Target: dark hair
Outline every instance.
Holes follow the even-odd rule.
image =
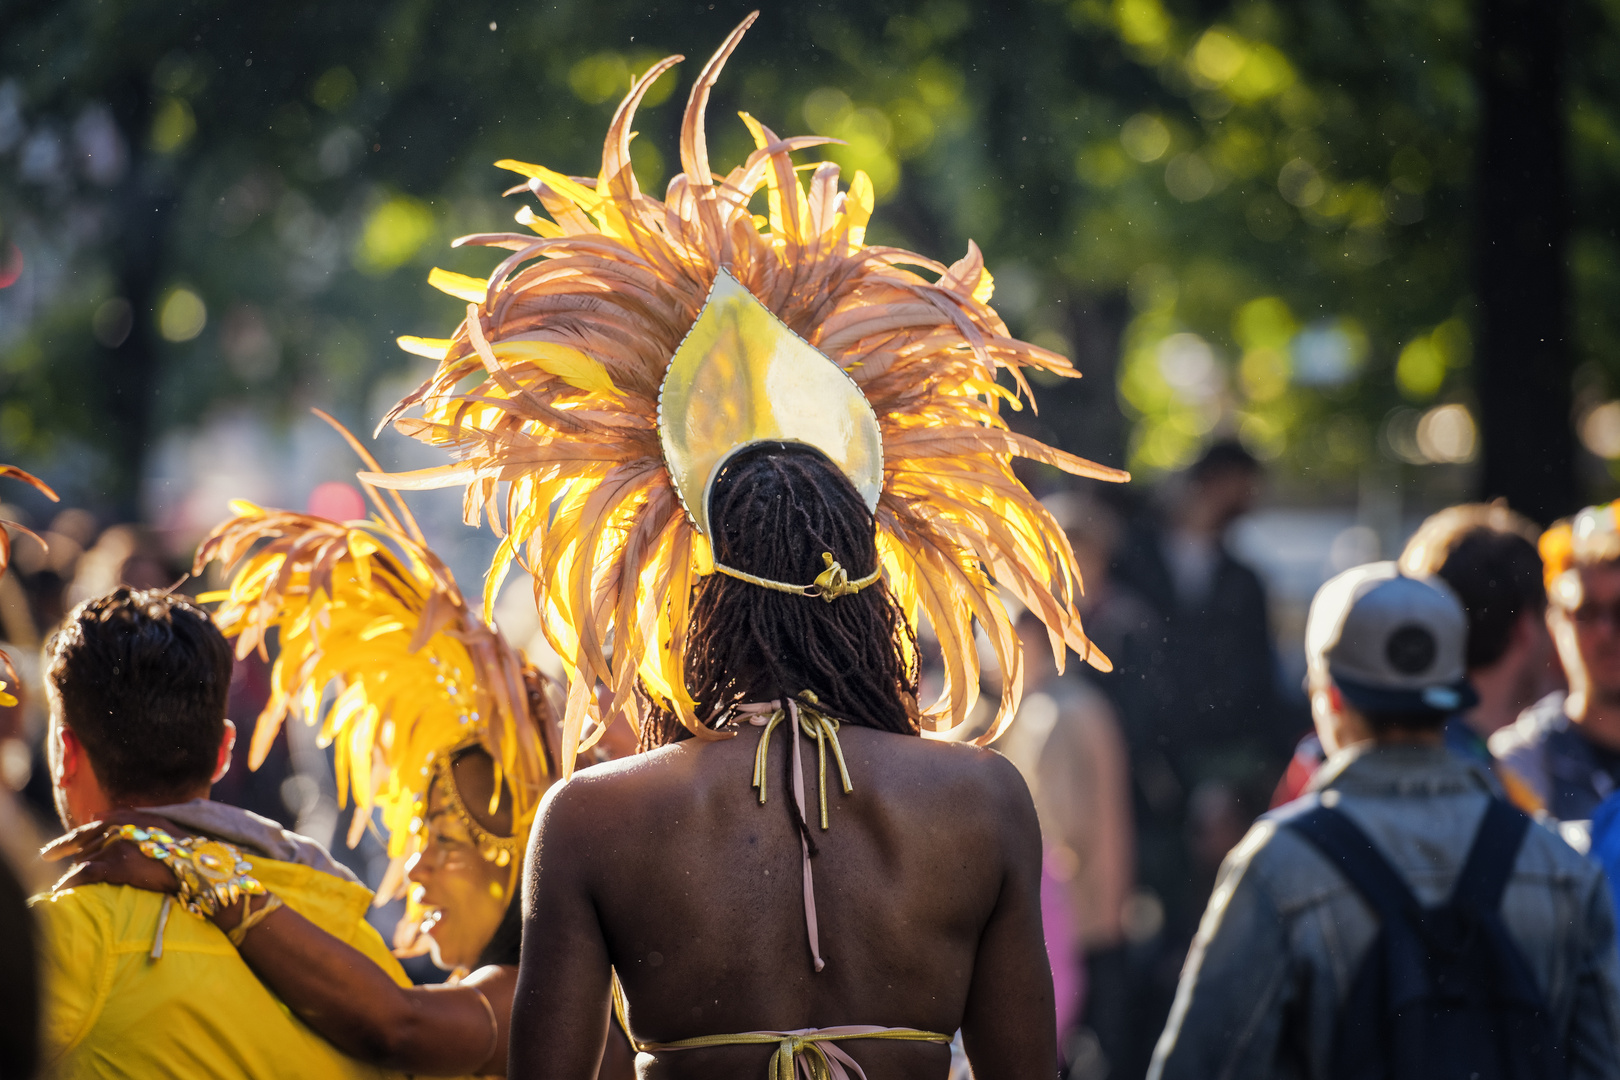
[[[1523,612],[1544,613],[1547,604],[1542,561],[1534,545],[1520,535],[1479,526],[1465,533],[1455,541],[1437,573],[1457,594],[1467,612],[1468,630],[1465,662],[1469,670],[1484,667],[1499,661],[1508,648],[1515,623]]]
[[[1537,549],[1540,529],[1499,499],[1489,503],[1463,504],[1443,509],[1427,518],[1407,543],[1399,559],[1402,572],[1412,576],[1438,576],[1457,594],[1467,613],[1468,629],[1465,664],[1470,669],[1485,667],[1498,661],[1508,648],[1515,623],[1524,612],[1545,613],[1547,602],[1542,560]]]
[[[786,698],[810,691],[828,714],[852,724],[897,733],[917,734],[916,701],[918,678],[912,629],[882,582],[831,601],[770,590],[716,572],[699,585],[690,624],[686,677],[701,718],[713,718],[732,704]],[[873,515],[846,476],[822,453],[805,445],[774,442],[748,448],[727,462],[713,486],[708,507],[716,562],[775,581],[809,585],[826,569],[822,553],[829,551],[855,581],[878,567]],[[671,712],[653,706],[642,733],[643,746],[663,745],[688,736]]]
[[[205,611],[188,598],[159,590],[135,590],[122,586],[107,595],[79,604],[52,638],[47,678],[61,702],[64,720],[84,746],[100,783],[108,794],[125,797],[182,796],[211,781],[222,737],[232,665],[231,649]]]
[[[1255,477],[1263,472],[1263,467],[1259,460],[1237,440],[1223,439],[1211,443],[1199,458],[1188,470],[1188,477],[1195,482],[1203,482],[1220,473],[1231,471],[1241,472]]]

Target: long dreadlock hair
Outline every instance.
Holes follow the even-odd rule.
[[[882,582],[831,602],[773,591],[717,573],[702,579],[693,609],[685,674],[700,717],[717,718],[732,704],[794,697],[810,690],[826,714],[856,725],[901,734],[917,734],[917,654],[912,629]],[[803,444],[772,442],[750,447],[729,460],[714,483],[709,505],[715,560],[739,570],[780,581],[808,584],[826,568],[821,555],[829,551],[855,580],[877,568],[874,517],[846,476],[821,452]],[[672,712],[652,707],[642,731],[642,748],[668,744],[690,736]]]

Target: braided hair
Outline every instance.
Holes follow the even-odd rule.
[[[701,718],[717,718],[732,704],[791,698],[809,690],[827,714],[854,725],[903,734],[917,734],[918,655],[910,626],[882,581],[855,593],[828,601],[766,589],[720,573],[702,580],[693,609],[685,676]],[[829,551],[854,580],[877,568],[874,518],[846,475],[821,452],[803,444],[772,442],[752,446],[730,459],[714,482],[709,505],[715,559],[727,566],[776,581],[809,584],[826,568],[821,554]],[[668,744],[689,736],[674,714],[645,700],[642,748]]]

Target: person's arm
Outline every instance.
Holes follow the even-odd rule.
[[[316,926],[285,905],[251,927],[238,947],[241,956],[258,977],[309,1026],[343,1052],[369,1063],[425,1075],[460,1075],[503,1071],[510,998],[516,970],[509,966],[484,968],[456,987],[401,987],[361,952]],[[73,868],[57,886],[58,891],[97,882],[128,885],[173,894],[179,885],[166,865],[141,855],[134,844],[122,841],[106,845]],[[244,913],[241,902],[219,912],[212,921],[227,933],[236,928]],[[246,901],[256,913],[264,908],[268,899],[254,896]]]
[[[1055,1002],[1040,910],[1041,836],[1033,802],[1024,781],[1010,762],[994,754],[986,756],[998,796],[990,804],[1001,822],[1003,877],[997,902],[980,939],[962,1023],[964,1046],[976,1080],[992,1080],[1052,1076],[1057,1072]]]
[[[1271,1075],[1281,1037],[1285,1001],[1291,989],[1289,977],[1290,964],[1284,919],[1249,869],[1252,856],[1260,845],[1254,832],[1228,856],[1186,962],[1170,1016],[1154,1052],[1147,1080],[1203,1080],[1209,1078]],[[1276,828],[1264,822],[1255,829]]]
[[[510,1075],[558,1080],[592,1080],[597,1074],[610,1020],[610,957],[593,901],[587,857],[591,818],[582,805],[590,800],[589,781],[574,780],[550,789],[537,816],[525,866],[524,929],[521,962],[513,1001],[509,1066]]]
[[[505,1074],[506,1023],[517,970],[507,965],[484,967],[455,986],[401,987],[364,954],[321,929],[284,905],[250,930],[237,949],[245,962],[305,1023],[345,1053],[372,1064],[425,1075]],[[227,932],[240,920],[236,908],[214,920]]]
[[[1616,1061],[1620,1059],[1620,955],[1617,951],[1615,913],[1609,885],[1599,874],[1588,896],[1586,906],[1585,933],[1577,936],[1582,943],[1582,954],[1577,962],[1575,994],[1567,1045],[1570,1062],[1569,1080],[1596,1080],[1613,1076]]]

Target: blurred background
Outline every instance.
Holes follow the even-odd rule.
[[[726,69],[710,110],[710,145],[725,168],[752,148],[739,108],[781,132],[842,138],[826,156],[871,175],[879,202],[870,237],[952,260],[976,239],[996,279],[995,303],[1016,334],[1070,355],[1086,378],[1043,382],[1013,425],[1064,448],[1135,472],[1128,488],[1078,489],[1036,468],[1026,479],[1063,510],[1121,671],[1098,681],[1123,733],[1137,868],[1100,947],[1121,949],[1115,996],[1150,1020],[1107,1020],[1091,1075],[1129,1076],[1153,1033],[1218,858],[1259,810],[1309,719],[1299,685],[1304,607],[1333,571],[1395,553],[1424,515],[1451,502],[1498,496],[1541,524],[1620,488],[1620,2],[1610,0],[923,0],[771,6]],[[49,535],[49,554],[22,540],[0,592],[0,633],[28,683],[43,639],[68,605],[117,584],[169,585],[233,497],[347,518],[360,512],[352,455],[307,409],[319,405],[362,433],[431,366],[395,346],[397,335],[443,336],[462,304],[424,283],[432,266],[483,278],[493,257],[449,247],[456,235],[512,227],[505,156],[594,176],[609,115],[637,72],[672,51],[690,58],[645,98],[632,155],[644,187],[659,191],[674,171],[681,105],[699,65],[752,5],[730,2],[347,0],[246,4],[201,0],[12,0],[0,9],[0,460],[36,472],[64,496],[56,506],[13,484],[0,514]],[[338,824],[320,749],[297,730],[264,774],[233,773],[220,794],[321,836]],[[0,730],[0,774],[49,820],[37,693]],[[462,523],[455,493],[413,499],[433,544],[474,592],[494,543]],[[1228,669],[1250,681],[1196,701],[1199,686],[1145,693],[1178,672]],[[263,667],[244,661],[232,715],[245,727],[264,691]],[[436,464],[432,453],[385,432],[376,451],[389,468]],[[503,628],[523,642],[534,628],[522,587],[502,602]]]

